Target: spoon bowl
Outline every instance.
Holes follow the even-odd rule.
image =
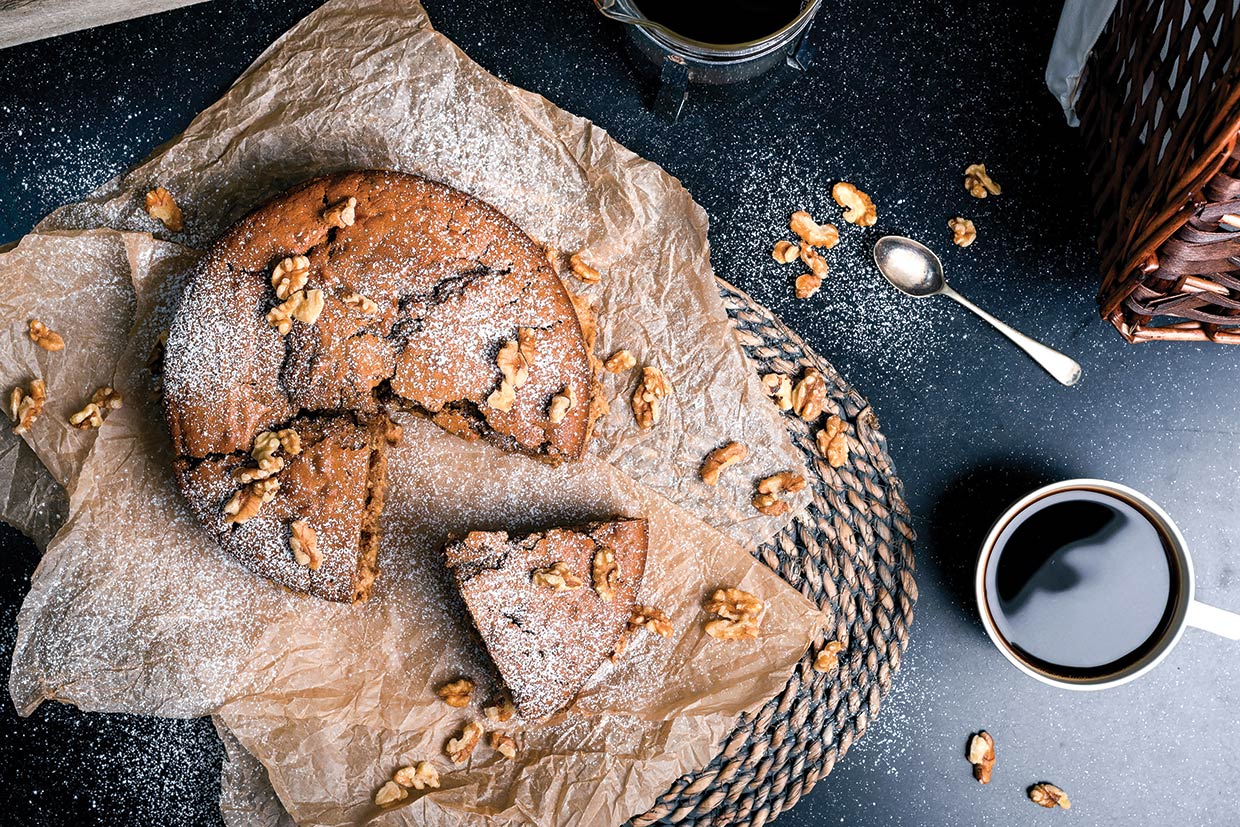
[[[942,263],[935,253],[923,244],[903,236],[884,236],[875,243],[873,254],[876,265],[888,282],[905,294],[917,298],[945,295],[971,311],[989,323],[1023,350],[1058,381],[1069,386],[1076,384],[1081,378],[1082,370],[1079,364],[1069,357],[1017,331],[964,298],[947,284]]]
[[[924,245],[911,239],[897,236],[884,236],[877,241],[874,248],[874,258],[880,272],[895,287],[908,295],[918,298],[925,298],[942,292],[946,285],[943,266],[936,254]]]

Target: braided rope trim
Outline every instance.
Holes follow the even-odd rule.
[[[755,555],[832,617],[825,634],[800,661],[784,689],[753,714],[739,716],[736,727],[708,766],[679,778],[647,812],[630,820],[632,827],[762,825],[789,809],[827,774],[865,732],[887,694],[906,647],[917,594],[914,578],[913,533],[900,479],[896,478],[876,416],[864,398],[778,319],[743,292],[720,280],[720,294],[743,345],[761,373],[780,372],[796,379],[806,367],[816,367],[827,381],[826,414],[834,413],[849,423],[849,462],[840,469],[831,468],[815,443],[816,427],[789,413],[785,418],[794,444],[805,454],[812,499],[805,512]],[[821,674],[811,666],[821,646],[832,639],[844,643],[837,670]]]

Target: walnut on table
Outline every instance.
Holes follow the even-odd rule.
[[[516,758],[516,741],[510,736],[500,732],[491,732],[489,736],[489,741],[492,748],[511,761]]]
[[[788,513],[791,509],[791,505],[779,495],[785,492],[794,493],[803,490],[806,486],[805,478],[801,475],[790,471],[784,471],[760,480],[757,485],[757,490],[751,501],[753,506],[760,512],[768,516],[778,516]]]
[[[794,295],[799,299],[807,299],[813,296],[821,287],[823,281],[821,277],[812,273],[804,273],[797,277],[794,284]]]
[[[1058,807],[1066,810],[1071,808],[1071,803],[1066,793],[1060,788],[1052,784],[1043,782],[1033,785],[1028,792],[1029,798],[1035,803],[1045,808],[1051,809]]]
[[[484,708],[483,712],[488,721],[495,723],[505,723],[511,720],[515,715],[515,706],[510,697],[506,694],[502,694],[495,698]]]
[[[626,349],[620,349],[611,355],[604,364],[604,368],[609,372],[614,373],[620,373],[632,369],[636,364],[636,360],[632,353]]]
[[[393,781],[404,787],[417,790],[430,789],[438,789],[441,784],[438,769],[428,761],[421,761],[414,764],[399,768],[393,775]]]
[[[991,195],[997,195],[1002,192],[1002,188],[989,175],[984,164],[970,164],[964,170],[964,187],[974,198],[983,199]]]
[[[793,405],[792,396],[792,386],[790,378],[786,375],[781,373],[770,373],[762,376],[761,381],[767,392],[774,400],[777,406],[782,410],[786,411],[792,409]]]
[[[647,605],[635,605],[631,611],[627,624],[627,630],[631,632],[642,629],[646,629],[664,638],[670,637],[673,632],[673,627],[669,616],[663,611],[655,607]]]
[[[808,422],[813,422],[821,415],[826,396],[826,385],[825,380],[821,373],[815,368],[806,368],[800,380],[793,389],[791,395],[791,407],[800,417]]]
[[[484,732],[482,725],[474,720],[466,724],[459,736],[449,739],[445,746],[445,752],[452,762],[456,764],[462,764],[468,761]]]
[[[586,284],[597,284],[602,280],[599,271],[585,262],[580,253],[574,253],[570,258],[570,269],[576,278]]]
[[[845,220],[858,226],[865,227],[873,226],[877,220],[876,210],[871,197],[852,184],[845,182],[837,182],[832,189],[832,197],[843,210]]]
[[[812,218],[808,212],[802,210],[793,213],[790,219],[790,228],[801,240],[803,244],[802,248],[799,252],[803,255],[805,246],[831,248],[837,245],[839,240],[839,231],[832,223],[819,224]]]
[[[775,243],[771,253],[773,259],[782,264],[789,264],[797,260],[800,254],[800,248],[797,244],[784,240],[780,240]]]
[[[816,656],[812,666],[816,671],[823,672],[830,672],[838,667],[838,654],[844,649],[843,644],[836,640],[833,640],[826,643]]]
[[[969,219],[961,217],[956,217],[948,220],[947,224],[953,235],[953,243],[961,247],[968,247],[976,240],[977,234],[976,228],[973,222]]]
[[[990,782],[996,757],[994,741],[992,736],[983,729],[971,737],[968,748],[968,760],[973,766],[974,777],[982,784],[986,784]]]

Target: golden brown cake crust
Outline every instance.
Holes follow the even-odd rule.
[[[489,438],[504,448],[558,461],[583,455],[600,398],[592,353],[577,309],[542,247],[491,206],[444,185],[393,171],[358,171],[315,178],[273,199],[230,228],[206,251],[189,280],[168,336],[163,374],[165,405],[181,488],[196,515],[245,566],[289,588],[334,600],[365,599],[376,573],[377,519],[383,484],[384,445],[372,437],[385,426],[387,405],[418,411],[465,438]],[[242,486],[230,473],[253,462],[249,456],[258,434],[286,427],[293,421],[304,428],[321,461],[299,489],[291,477],[307,464],[299,459],[280,472],[281,492],[253,519],[237,526],[224,523],[224,506]],[[311,325],[295,319],[283,337],[266,317],[280,301],[272,284],[273,267],[294,255],[309,260],[307,290],[323,291],[323,311]],[[533,362],[508,411],[487,404],[502,382],[496,354],[523,329],[532,334]],[[288,544],[290,522],[330,514],[323,563],[317,571],[295,563]],[[570,392],[577,402],[554,424],[549,415],[552,398]],[[355,199],[352,223],[334,220],[332,210]]]
[[[643,518],[552,529],[512,539],[504,532],[474,532],[445,548],[445,560],[454,574],[474,623],[520,714],[527,721],[543,721],[565,708],[606,658],[612,654],[630,616],[645,570],[649,527]],[[612,600],[604,601],[593,585],[592,568],[596,552],[610,548],[618,568]],[[579,588],[556,591],[535,581],[532,572],[562,563],[583,583]]]

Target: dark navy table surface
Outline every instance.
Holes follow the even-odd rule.
[[[812,35],[817,57],[807,73],[785,68],[743,87],[694,95],[680,124],[667,124],[648,112],[653,83],[625,49],[623,30],[599,17],[587,0],[511,0],[502,4],[426,0],[432,22],[488,70],[602,126],[621,142],[679,177],[708,212],[716,272],[774,309],[867,396],[879,415],[916,519],[919,599],[908,655],[878,718],[831,775],[778,822],[789,827],[824,825],[1240,824],[1234,793],[1240,773],[1240,647],[1192,630],[1159,670],[1133,684],[1101,693],[1069,693],[1040,685],[1009,666],[987,640],[971,603],[971,567],[981,537],[1005,504],[1032,487],[1058,478],[1099,475],[1152,494],[1179,521],[1195,555],[1200,598],[1240,611],[1237,435],[1240,431],[1240,349],[1190,344],[1127,345],[1095,314],[1096,259],[1079,134],[1067,126],[1041,80],[1058,13],[1056,2],[828,0]],[[45,213],[134,164],[217,98],[260,51],[316,3],[217,1],[0,52],[0,243],[18,239]],[[0,822],[24,825],[216,825],[221,749],[210,723],[84,713],[52,703],[19,720],[5,692],[0,719]],[[1023,330],[1079,358],[1086,374],[1080,386],[1063,389],[985,324],[947,302],[905,300],[880,281],[855,233],[828,255],[832,272],[819,296],[794,300],[788,274],[768,254],[794,208],[837,217],[828,189],[842,178],[873,194],[883,229],[915,236],[940,250],[954,287]],[[0,537],[0,657],[7,665],[16,631],[16,615],[38,557],[30,543],[9,531]],[[964,758],[967,736],[980,727],[994,734],[1000,755],[992,784],[981,788]],[[1045,779],[1069,791],[1071,813],[1043,811],[1025,798],[1026,786]],[[978,202],[962,189],[962,169],[984,161],[1005,191]],[[976,221],[979,240],[968,250],[952,247],[945,221],[958,213]]]

